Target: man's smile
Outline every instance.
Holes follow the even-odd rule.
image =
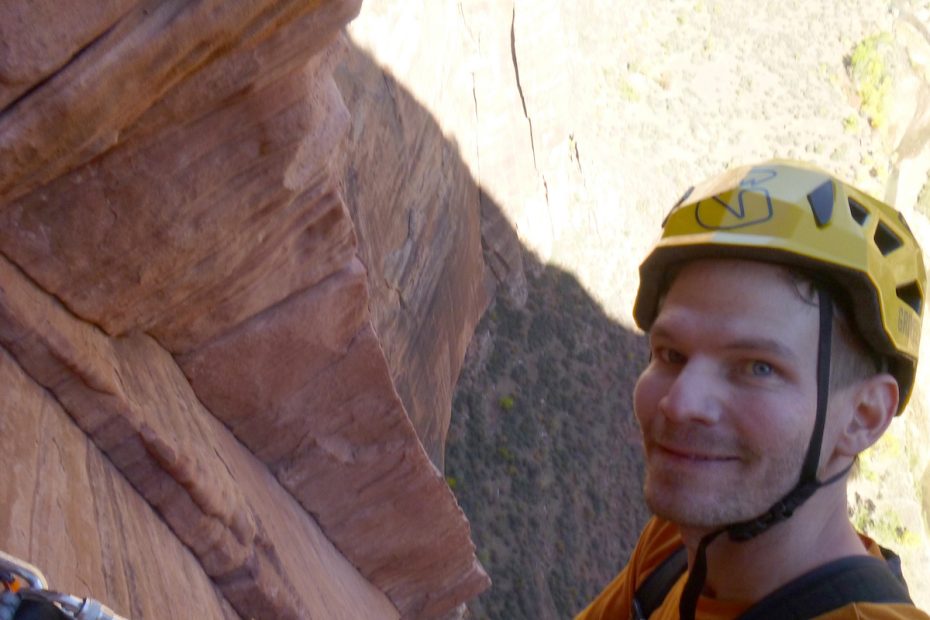
[[[718,453],[700,448],[681,444],[665,443],[654,442],[651,445],[653,453],[672,461],[681,461],[693,463],[719,463],[737,461],[740,459],[734,455]]]

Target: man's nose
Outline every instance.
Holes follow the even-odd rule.
[[[719,373],[716,372],[712,363],[701,359],[689,359],[680,369],[675,379],[671,382],[665,395],[659,401],[660,412],[672,421],[708,424],[714,424],[719,420],[723,405]]]

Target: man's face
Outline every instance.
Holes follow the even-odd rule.
[[[708,528],[757,517],[792,488],[798,479],[815,418],[818,309],[803,301],[785,272],[771,265],[739,260],[701,260],[685,265],[673,282],[649,334],[652,358],[637,382],[633,403],[643,436],[647,462],[645,488],[646,501],[653,513],[682,525]]]

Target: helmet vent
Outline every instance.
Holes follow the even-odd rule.
[[[874,235],[874,242],[884,257],[886,256],[901,246],[903,241],[882,222],[879,222]]]
[[[922,297],[921,292],[916,282],[912,282],[909,284],[897,287],[896,292],[898,298],[914,310],[918,315],[921,313],[922,305]]]
[[[850,198],[848,202],[850,213],[853,218],[860,226],[864,225],[869,216],[869,212],[864,207],[854,200]]]
[[[818,227],[822,227],[829,223],[832,216],[834,201],[834,190],[832,181],[828,180],[813,190],[807,197],[809,203],[812,209]]]

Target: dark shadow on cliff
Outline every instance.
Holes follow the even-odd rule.
[[[623,565],[647,516],[641,495],[642,457],[631,405],[632,387],[646,354],[644,340],[610,320],[571,274],[552,266],[541,265],[527,254],[528,297],[522,308],[506,295],[497,296],[479,326],[456,390],[447,445],[446,475],[471,522],[478,555],[493,578],[492,590],[469,605],[477,618],[566,618],[579,611]]]
[[[641,497],[642,458],[631,404],[632,386],[646,356],[644,339],[610,319],[570,273],[542,262],[521,245],[498,205],[477,186],[455,145],[444,136],[438,124],[400,83],[351,42],[347,56],[335,73],[352,117],[346,197],[362,241],[376,304],[380,287],[397,293],[397,300],[382,292],[381,302],[397,304],[390,312],[409,312],[416,321],[416,309],[405,308],[404,298],[422,284],[412,266],[427,261],[449,261],[449,256],[429,256],[430,246],[388,248],[381,254],[364,249],[380,231],[359,220],[357,205],[377,199],[385,210],[384,224],[400,219],[415,239],[417,222],[440,235],[482,213],[481,242],[490,276],[485,289],[495,291],[472,339],[454,394],[444,462],[445,475],[471,523],[478,557],[493,579],[492,589],[469,603],[470,618],[542,619],[570,617],[587,603],[624,564],[647,516]],[[433,412],[434,420],[414,422],[425,445],[436,445],[436,429],[444,428],[448,409]],[[391,278],[389,259],[399,252],[419,254],[389,287],[383,283]],[[415,332],[414,347],[440,339],[433,316]],[[414,392],[397,376],[398,391],[410,411]],[[383,179],[376,193],[373,180],[362,170]],[[423,312],[434,313],[438,306],[430,300]],[[441,469],[442,458],[429,451]]]

